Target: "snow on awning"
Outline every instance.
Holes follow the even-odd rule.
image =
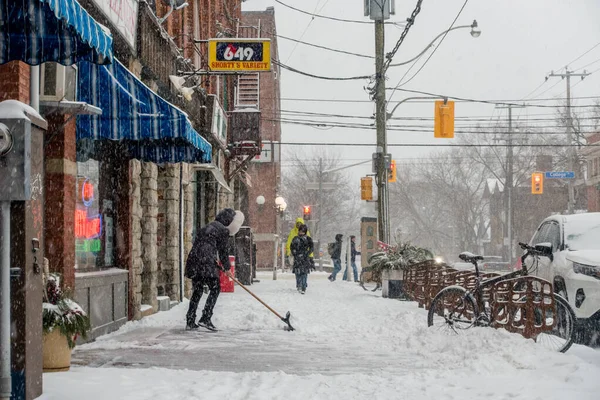
[[[108,29],[97,23],[76,0],[0,0],[0,64],[16,60],[25,62],[30,65],[38,65],[42,63],[51,61],[66,65],[72,65],[82,61],[87,61],[100,64],[106,64],[111,63],[113,58],[112,45],[113,39]]]
[[[128,143],[129,157],[157,163],[172,163],[183,162],[210,163],[212,158],[212,146],[193,127],[186,114],[151,90],[115,58],[112,64],[105,66],[84,62],[79,65],[78,100],[102,108],[102,115],[79,115],[77,122],[77,141],[86,143],[94,159],[94,142],[102,140],[120,141]]]

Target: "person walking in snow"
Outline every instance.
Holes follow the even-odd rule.
[[[332,282],[336,280],[337,273],[341,271],[342,267],[341,266],[341,261],[342,241],[343,235],[338,233],[335,237],[335,242],[331,254],[331,258],[333,262],[333,273],[327,278]]]
[[[354,280],[354,282],[359,282],[358,277],[358,275],[356,263],[356,255],[360,255],[361,253],[356,250],[355,237],[353,234],[351,237],[350,235],[351,245],[351,252],[350,256],[351,266],[353,270]],[[343,280],[346,280],[349,267],[348,260],[346,256],[346,268],[343,276]]]
[[[305,224],[304,219],[300,217],[298,217],[295,222],[295,224],[290,233],[287,240],[286,247],[286,264],[289,265],[290,263],[289,257],[292,256],[291,251],[291,244],[294,238],[298,236],[298,229],[301,225]],[[307,231],[307,236],[309,237],[311,236],[309,231]],[[313,256],[312,251],[310,257],[312,258]]]
[[[291,241],[290,249],[294,260],[293,271],[296,277],[296,282],[297,290],[302,294],[306,293],[308,275],[311,269],[314,269],[314,263],[311,254],[312,254],[314,245],[311,237],[307,235],[308,230],[306,225],[302,224],[298,227],[298,235]]]
[[[193,293],[190,300],[189,307],[186,317],[186,329],[197,329],[200,325],[211,330],[217,330],[211,320],[216,302],[220,293],[220,283],[219,270],[230,271],[228,242],[230,235],[235,235],[243,223],[244,215],[240,212],[227,207],[219,212],[214,221],[201,228],[198,232],[187,260],[185,270],[185,276],[193,281]],[[199,302],[203,293],[204,285],[208,286],[209,294],[200,320],[196,324],[196,314]]]

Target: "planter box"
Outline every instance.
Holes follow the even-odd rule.
[[[382,270],[382,296],[386,298],[391,298],[406,299],[406,297],[402,287],[404,282],[403,275],[403,270]]]
[[[62,334],[58,328],[55,328],[52,332],[43,335],[43,372],[52,372],[67,371],[70,369],[71,359],[71,350],[68,345],[67,338]]]

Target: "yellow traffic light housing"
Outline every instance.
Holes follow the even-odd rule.
[[[370,177],[365,177],[361,178],[361,200],[373,201],[373,179]]]
[[[390,165],[388,177],[388,182],[392,183],[395,182],[396,182],[397,172],[397,166],[395,160],[391,160]]]
[[[311,218],[311,207],[309,206],[304,206],[303,209],[303,217],[305,221],[310,220]]]
[[[543,185],[544,177],[543,173],[536,172],[532,174],[532,184],[531,193],[534,194],[543,194]]]
[[[435,101],[435,108],[434,112],[435,116],[434,121],[434,138],[454,138],[454,108],[454,101]]]

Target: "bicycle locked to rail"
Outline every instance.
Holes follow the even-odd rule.
[[[502,328],[519,333],[550,349],[565,353],[572,345],[574,338],[575,313],[566,300],[553,292],[552,283],[529,274],[531,265],[536,268],[540,256],[546,255],[543,251],[523,243],[518,243],[525,252],[521,257],[522,269],[507,274],[485,279],[481,276],[478,264],[485,257],[466,252],[460,253],[459,258],[474,265],[475,269],[475,283],[468,288],[456,285],[446,287],[439,291],[431,302],[428,313],[428,326],[437,328],[458,334],[462,331],[474,327],[487,327]],[[530,266],[526,266],[526,261],[530,256],[533,260]]]

